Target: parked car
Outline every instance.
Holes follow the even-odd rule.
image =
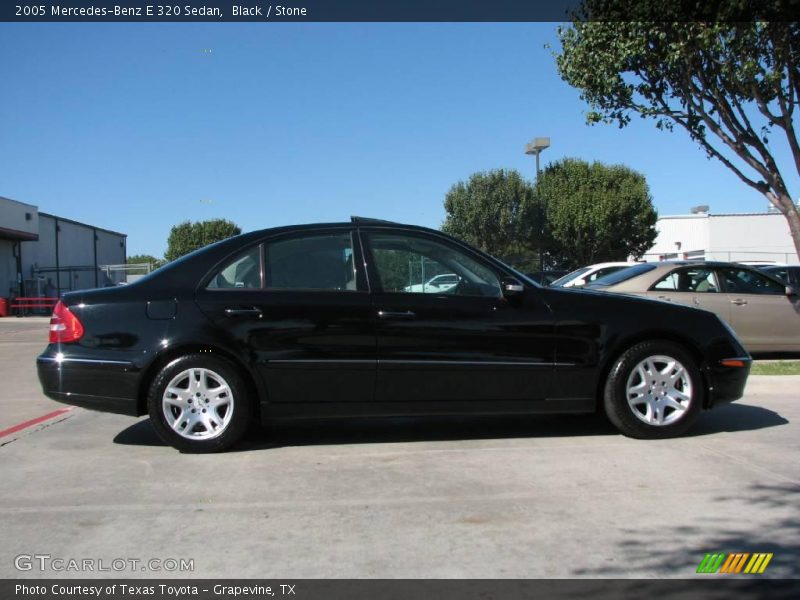
[[[419,284],[410,285],[403,288],[405,292],[426,293],[444,293],[453,288],[459,283],[459,276],[453,273],[447,273],[434,276],[426,282]]]
[[[754,268],[736,263],[717,262],[677,261],[671,262],[640,264],[597,281],[590,288],[607,291],[634,294],[706,309],[714,312],[731,325],[747,350],[752,354],[783,353],[800,353],[800,301],[796,289],[768,274]]]
[[[275,228],[248,233],[213,244],[175,261],[125,287],[68,293],[53,311],[49,344],[36,361],[44,394],[65,403],[135,416],[147,413],[162,440],[186,452],[222,451],[238,441],[251,423],[285,418],[463,414],[588,413],[603,409],[624,435],[640,438],[662,438],[680,434],[690,426],[700,411],[741,397],[752,361],[729,327],[710,312],[626,296],[556,288],[540,288],[494,258],[435,230],[354,217],[351,222]],[[408,264],[428,260],[461,279],[446,295],[405,292]]]
[[[793,286],[796,289],[800,290],[800,266],[772,265],[759,267],[758,269],[779,279],[787,285]]]
[[[583,267],[569,273],[551,283],[551,287],[579,287],[591,283],[600,278],[620,270],[638,264],[634,262],[606,262]]]
[[[550,286],[553,282],[567,274],[567,271],[561,270],[543,270],[541,271],[536,271],[531,273],[527,273],[528,278],[537,283],[543,286]]]

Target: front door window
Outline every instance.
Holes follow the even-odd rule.
[[[465,253],[450,246],[431,239],[411,235],[376,233],[368,233],[367,237],[374,259],[380,291],[395,293],[428,294],[460,296],[497,297],[502,295],[499,279],[494,272]]]

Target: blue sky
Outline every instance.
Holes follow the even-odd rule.
[[[761,212],[768,201],[698,149],[683,133],[664,133],[639,118],[623,130],[611,125],[586,126],[580,94],[559,79],[547,42],[557,48],[555,23],[499,24],[112,24],[0,24],[0,195],[37,205],[42,211],[127,233],[129,253],[163,254],[170,227],[180,221],[225,217],[250,230],[290,223],[345,220],[356,214],[438,227],[444,218],[443,199],[449,187],[476,171],[498,168],[518,169],[533,179],[534,160],[523,153],[523,145],[534,136],[549,136],[553,145],[541,155],[544,163],[567,156],[627,165],[645,174],[659,214],[682,214],[695,204],[709,204],[714,212]],[[774,146],[780,158],[789,159],[781,141],[775,138]],[[797,177],[789,181],[797,194]]]

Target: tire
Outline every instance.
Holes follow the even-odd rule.
[[[634,345],[623,353],[614,363],[607,378],[604,391],[604,408],[609,419],[625,436],[641,439],[659,439],[673,437],[683,434],[694,422],[701,408],[705,392],[700,372],[691,355],[680,345],[666,341],[648,341]]]
[[[168,444],[183,452],[198,453],[208,453],[224,451],[240,441],[247,431],[253,417],[253,400],[238,369],[226,360],[212,355],[198,354],[189,354],[173,360],[161,370],[150,385],[147,402],[150,419],[159,437]]]

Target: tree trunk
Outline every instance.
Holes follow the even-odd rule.
[[[793,240],[798,259],[800,259],[800,212],[788,194],[782,194],[777,197],[777,202],[770,198],[768,193],[767,197],[777,206],[787,219],[789,226],[791,236]]]

